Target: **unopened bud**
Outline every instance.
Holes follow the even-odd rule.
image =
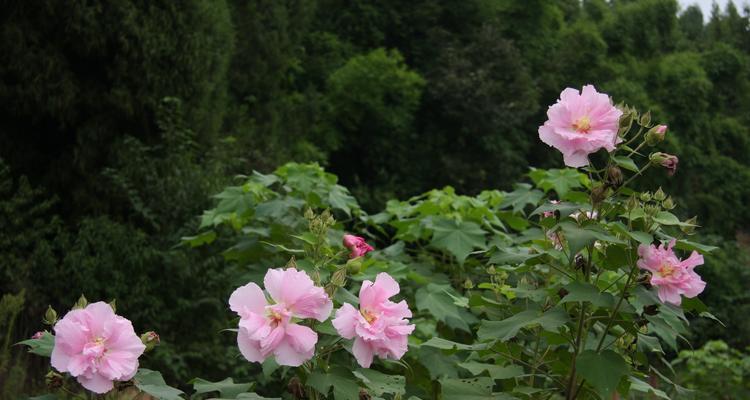
[[[633,210],[639,206],[639,202],[636,198],[635,196],[631,196],[628,200],[626,204],[627,209],[629,210]]]
[[[639,197],[641,201],[647,202],[651,200],[652,199],[652,195],[648,192],[643,192]]]
[[[660,186],[657,191],[653,194],[653,200],[657,201],[658,202],[664,201],[667,197],[667,196],[664,192]]]
[[[43,331],[38,331],[32,335],[31,339],[36,340],[41,339],[44,335],[45,332]]]
[[[342,287],[345,285],[346,281],[347,271],[348,267],[346,268],[341,268],[335,271],[332,276],[330,282],[333,285],[337,287]]]
[[[306,208],[305,212],[304,213],[304,218],[308,220],[310,220],[314,218],[314,214],[311,208]]]
[[[295,400],[306,399],[304,386],[298,377],[294,376],[290,380],[288,384],[288,390],[289,392]]]
[[[45,375],[45,382],[48,389],[57,389],[62,387],[64,383],[63,376],[57,372],[51,371]]]
[[[696,228],[698,225],[697,215],[685,221],[685,225],[681,225],[680,228],[681,229],[683,233],[690,235],[694,233]]]
[[[355,275],[359,273],[361,269],[362,263],[362,257],[354,257],[356,258],[352,258],[347,261],[346,266],[347,270],[350,275]]]
[[[632,125],[634,118],[634,112],[628,108],[626,106],[624,110],[623,108],[623,113],[619,120],[619,125],[618,136],[622,136],[627,133],[630,129]]]
[[[654,146],[663,141],[665,137],[667,130],[667,125],[657,125],[652,128],[646,133],[645,138],[646,143],[650,146]]]
[[[58,316],[55,310],[50,306],[48,306],[48,308],[45,313],[43,319],[43,323],[49,325],[54,325],[57,321]]]
[[[647,111],[646,113],[642,115],[639,122],[641,126],[648,127],[651,121],[651,116],[650,111]]]
[[[668,170],[668,175],[671,176],[675,174],[679,160],[677,156],[666,153],[658,152],[650,154],[649,158],[652,164],[656,165],[660,165]]]
[[[493,275],[496,273],[496,269],[495,269],[494,265],[492,265],[488,267],[486,271],[487,271],[488,274]]]
[[[141,341],[146,347],[145,351],[150,351],[155,347],[160,344],[160,338],[158,334],[153,331],[149,331],[144,333],[140,336]]]
[[[463,285],[464,289],[471,289],[475,286],[474,285],[471,279],[467,278],[464,283]]]
[[[606,184],[611,187],[616,189],[622,185],[623,181],[623,175],[622,171],[619,167],[615,166],[610,166],[607,171],[606,180]]]
[[[85,308],[88,304],[88,302],[85,296],[82,294],[74,305],[73,308],[74,309],[81,309]]]
[[[604,185],[600,185],[595,187],[594,187],[591,192],[591,199],[594,204],[598,204],[602,202],[606,197],[607,192],[608,188]]]
[[[675,208],[676,205],[675,204],[671,196],[667,197],[662,203],[662,207],[667,210],[671,210]]]
[[[114,299],[109,303],[108,303],[109,305],[112,309],[115,314],[116,312],[116,299]]]

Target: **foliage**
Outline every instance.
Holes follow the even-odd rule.
[[[680,371],[679,375],[681,383],[687,387],[698,390],[697,399],[738,399],[747,397],[750,393],[750,385],[748,385],[748,375],[750,375],[750,357],[745,353],[731,348],[721,341],[709,341],[702,348],[694,350],[684,350],[679,353],[679,357],[672,362]]]

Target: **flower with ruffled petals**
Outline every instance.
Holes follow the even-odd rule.
[[[539,136],[542,141],[562,152],[565,165],[572,167],[581,167],[589,164],[588,155],[603,148],[611,152],[622,139],[618,137],[619,121],[622,111],[614,106],[609,96],[599,92],[591,85],[585,85],[580,93],[577,89],[568,88],[563,90],[557,103],[551,106],[547,111],[548,119],[539,129]]]
[[[298,366],[313,356],[318,337],[311,328],[291,322],[293,318],[303,319],[312,318],[322,322],[329,318],[333,305],[323,288],[316,286],[307,274],[294,268],[286,269],[268,269],[264,279],[264,286],[274,303],[269,303],[260,287],[252,282],[235,290],[229,300],[230,308],[240,316],[237,341],[241,352],[246,359],[252,362],[262,362],[272,354],[279,365]]]
[[[637,263],[637,267],[651,272],[650,284],[658,288],[658,297],[662,302],[681,305],[681,295],[690,298],[695,297],[703,291],[706,284],[694,270],[695,267],[704,263],[703,256],[694,250],[686,260],[680,260],[672,249],[675,243],[674,239],[666,246],[640,245],[638,249],[639,259]]]
[[[351,251],[349,258],[356,258],[362,256],[369,252],[375,250],[371,246],[367,244],[364,238],[358,236],[346,234],[343,237],[343,245]]]
[[[336,313],[336,317],[332,322],[338,333],[345,339],[354,339],[352,351],[359,365],[368,369],[373,360],[374,355],[388,359],[400,359],[408,349],[407,340],[408,336],[415,328],[407,318],[411,318],[412,314],[404,300],[398,303],[391,302],[389,298],[399,293],[400,288],[397,282],[387,273],[379,273],[374,283],[368,280],[364,281],[359,293],[360,307],[359,311],[352,304],[345,303]]]
[[[110,305],[103,302],[88,304],[85,308],[69,311],[54,327],[55,335],[54,346],[51,356],[51,366],[60,372],[66,372],[75,377],[84,388],[99,394],[108,392],[113,389],[113,381],[126,381],[132,379],[138,368],[138,358],[144,352],[145,348],[129,320],[115,314]]]

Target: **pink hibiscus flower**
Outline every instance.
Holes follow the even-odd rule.
[[[138,368],[138,358],[145,351],[145,346],[136,334],[130,321],[115,314],[110,305],[103,302],[95,302],[84,308],[70,311],[54,326],[55,336],[54,347],[51,356],[51,365],[60,372],[66,372],[75,377],[84,388],[99,394],[106,393],[113,389],[113,381],[128,381],[134,376]]]
[[[368,280],[364,281],[359,293],[360,305],[359,311],[347,302],[337,311],[335,318],[332,322],[339,334],[346,339],[354,339],[352,351],[360,366],[367,368],[371,365],[374,355],[384,358],[399,359],[404,355],[408,348],[407,341],[408,336],[416,328],[407,320],[413,315],[404,300],[398,303],[391,302],[389,298],[399,293],[400,289],[398,284],[388,273],[379,273],[374,283]]]
[[[374,248],[367,244],[364,238],[358,236],[346,234],[343,237],[343,245],[347,248],[351,250],[349,258],[356,258],[364,255],[369,252],[374,250]]]
[[[321,322],[325,321],[330,315],[333,305],[323,288],[317,287],[306,273],[292,268],[286,269],[268,269],[263,283],[274,303],[269,303],[260,287],[252,282],[235,290],[229,299],[230,309],[241,316],[237,340],[241,352],[246,359],[252,362],[262,362],[271,355],[275,356],[278,365],[297,366],[312,358],[318,338],[316,333],[310,328],[292,322],[292,318],[313,318]]]
[[[540,139],[545,143],[562,151],[565,165],[572,167],[581,167],[589,164],[588,155],[603,148],[610,152],[615,149],[615,145],[623,140],[618,137],[619,121],[622,111],[616,108],[607,94],[598,93],[593,85],[585,85],[580,93],[577,89],[567,88],[562,92],[559,101],[548,109],[548,119],[538,130]]]
[[[703,291],[706,284],[694,270],[695,267],[704,263],[703,256],[694,250],[686,260],[680,260],[672,249],[675,243],[674,239],[666,246],[640,245],[638,249],[639,259],[637,263],[639,268],[650,271],[652,275],[650,283],[658,288],[658,297],[662,302],[681,305],[681,295],[690,298],[695,297]]]

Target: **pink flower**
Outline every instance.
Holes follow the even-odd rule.
[[[364,238],[357,236],[346,234],[343,237],[343,245],[347,248],[351,250],[349,258],[354,258],[362,256],[369,252],[375,250],[371,246],[367,244]]]
[[[298,366],[313,356],[318,336],[311,328],[291,322],[293,318],[313,318],[321,322],[325,321],[330,315],[333,305],[323,288],[317,287],[306,273],[292,268],[286,269],[268,269],[264,279],[264,286],[275,303],[269,303],[260,287],[252,282],[235,290],[229,299],[230,309],[241,316],[237,340],[241,352],[246,359],[252,362],[262,362],[271,355],[275,356],[277,363],[281,365]]]
[[[138,368],[138,358],[145,351],[145,346],[136,334],[130,321],[115,314],[110,305],[103,302],[95,302],[84,308],[70,311],[54,326],[55,336],[54,347],[51,356],[51,365],[60,372],[66,372],[75,377],[84,388],[99,394],[105,393],[113,389],[113,381],[128,381],[134,376]]]
[[[557,103],[551,106],[547,111],[548,119],[543,126],[539,126],[539,137],[545,143],[556,148],[563,153],[564,163],[571,167],[581,167],[589,164],[588,155],[603,148],[610,152],[615,149],[615,145],[623,140],[618,137],[619,119],[623,112],[614,106],[608,95],[600,93],[591,85],[585,85],[580,93],[577,89],[568,88],[563,90]]]
[[[668,128],[667,125],[659,125],[655,127],[655,132],[662,135],[666,133]]]
[[[544,211],[542,214],[543,218],[550,218],[555,216],[555,211]],[[552,200],[551,199],[550,204],[555,205],[559,204],[561,202],[557,200]]]
[[[658,288],[659,299],[663,302],[681,305],[681,295],[690,298],[695,297],[703,291],[706,284],[694,270],[695,267],[704,263],[703,257],[694,250],[686,260],[681,260],[677,257],[672,249],[675,243],[674,238],[667,246],[639,245],[638,252],[640,259],[636,262],[639,268],[652,272],[650,283]]]
[[[332,322],[339,334],[346,339],[354,339],[353,348],[353,353],[360,366],[367,368],[371,365],[374,355],[384,358],[400,359],[408,349],[407,338],[416,326],[409,324],[408,318],[412,316],[407,304],[404,300],[398,303],[394,303],[388,299],[400,292],[399,284],[387,273],[379,273],[374,283],[368,280],[364,281],[359,293],[360,305],[359,311],[347,302],[337,311],[335,318]]]

